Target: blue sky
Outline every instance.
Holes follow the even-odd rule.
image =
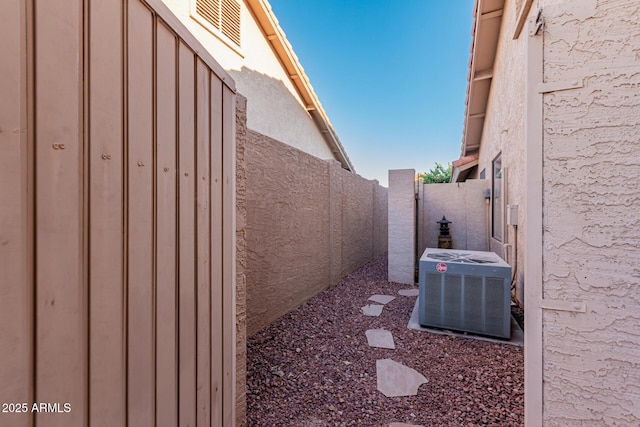
[[[419,172],[429,171],[436,161],[445,164],[459,158],[464,118],[465,98],[474,0],[269,0],[271,6],[358,173],[368,179],[377,179],[386,187],[388,170],[412,168]]]

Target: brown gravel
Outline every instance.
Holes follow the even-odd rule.
[[[524,379],[523,348],[409,330],[407,325],[416,297],[398,296],[397,291],[408,286],[387,281],[387,257],[383,256],[349,275],[338,285],[321,293],[249,339],[247,355],[247,417],[249,426],[285,427],[364,426],[385,426],[391,422],[402,422],[427,426],[467,426],[486,425],[503,426],[524,425]],[[428,378],[429,383],[421,386],[417,396],[388,398],[376,390],[376,359],[390,358],[415,369]],[[372,348],[367,345],[365,330],[385,327],[393,333],[396,350]],[[396,299],[386,305],[380,318],[361,315],[360,308],[369,303],[366,298],[375,294],[397,295]]]

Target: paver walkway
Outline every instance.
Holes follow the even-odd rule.
[[[408,367],[402,364],[389,359],[377,360],[376,366],[377,376],[377,389],[387,397],[396,397],[417,395],[419,386],[423,384],[428,383],[428,379],[414,369]]]
[[[369,346],[374,347],[391,349],[395,349],[395,345],[392,334],[390,331],[383,329],[372,329],[365,332]]]
[[[394,300],[395,298],[394,296],[386,295],[374,295],[368,298],[368,300],[376,302],[384,305]]]
[[[420,385],[428,383],[428,379],[416,370],[406,366],[391,359],[379,359],[376,363],[376,367],[377,389],[384,395],[389,398],[393,397],[412,396],[417,395]],[[385,329],[370,329],[365,332],[369,346],[374,347],[391,349],[395,349],[395,345],[392,333]],[[397,298],[393,296],[376,294],[368,298],[369,301],[373,301],[382,304],[387,304]],[[417,289],[401,289],[398,294],[405,296],[417,296]],[[379,311],[378,316],[382,311],[382,306],[367,306],[363,308],[363,314],[370,315],[365,309],[369,307],[379,307]],[[398,423],[392,423],[388,426],[411,426],[410,424]]]
[[[523,350],[519,347],[417,331],[407,328],[407,321],[416,303],[415,288],[387,281],[385,257],[364,266],[348,276],[338,285],[324,291],[247,340],[247,427],[339,427],[386,427],[395,423],[426,426],[479,425],[522,426],[524,407]],[[377,361],[385,359],[399,362],[423,375],[429,382],[420,386],[416,395],[400,397],[386,397],[377,387]],[[376,329],[390,331],[396,349],[369,346],[366,331]],[[361,307],[368,304],[382,306],[382,314],[377,317],[364,316]],[[367,299],[373,295],[389,295],[397,298],[383,306]]]
[[[367,316],[370,316],[377,317],[381,315],[383,307],[382,305],[377,305],[373,304],[371,305],[367,305],[361,308],[363,314]]]

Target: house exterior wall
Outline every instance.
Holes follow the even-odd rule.
[[[524,105],[525,93],[526,41],[524,35],[513,41],[513,35],[517,20],[516,5],[514,1],[505,1],[496,59],[493,68],[493,77],[483,129],[477,171],[473,178],[479,178],[479,174],[483,169],[491,185],[492,161],[502,152],[503,182],[502,196],[506,198],[506,203],[501,203],[501,208],[505,204],[518,205],[518,223],[523,224],[525,220],[525,210],[526,196],[524,192],[525,182],[525,163]],[[526,238],[521,227],[517,228],[504,226],[506,219],[503,214],[503,241],[491,237],[489,241],[491,251],[495,252],[508,262],[516,273],[516,296],[522,304],[524,297],[523,285],[524,281],[524,262]],[[517,239],[517,247],[504,244],[515,245]]]
[[[0,46],[9,55],[0,68],[0,243],[0,402],[29,404],[29,411],[0,414],[0,424],[14,426],[152,425],[156,424],[234,426],[235,422],[235,203],[235,95],[232,80],[162,4],[154,0],[118,2],[103,0],[57,2],[13,0],[0,3]],[[31,402],[59,403],[62,412],[31,412]]]
[[[325,161],[249,129],[245,149],[246,193],[246,213],[245,236],[246,242],[247,332],[249,336],[300,305],[313,296],[338,282],[344,276],[386,250],[386,190],[375,182],[367,180],[345,170],[334,160]]]
[[[162,0],[173,12],[230,74],[236,83],[237,90],[247,98],[247,124],[248,128],[285,143],[322,159],[334,159],[335,157],[307,111],[301,99],[252,14],[245,3],[241,0],[241,47],[239,53],[229,47],[190,16],[190,3],[196,0]]]
[[[546,82],[579,82],[583,87],[544,94],[543,179],[543,299],[586,303],[586,313],[543,310],[544,425],[640,425],[640,336],[638,332],[640,305],[640,232],[640,217],[637,210],[640,193],[640,4],[634,0],[600,1],[548,1],[541,1],[545,20],[544,37],[544,77]]]
[[[478,171],[485,169],[487,178],[491,178],[491,162],[501,150],[506,173],[507,204],[519,204],[519,224],[531,224],[534,218],[527,218],[524,211],[539,212],[532,204],[539,203],[542,226],[528,231],[542,235],[529,237],[529,241],[542,241],[533,247],[519,229],[508,229],[508,243],[515,243],[514,232],[518,232],[518,266],[521,274],[524,256],[530,266],[532,257],[540,260],[541,272],[539,280],[527,281],[527,293],[537,298],[525,301],[526,326],[525,343],[527,424],[550,426],[581,425],[636,425],[640,423],[640,414],[637,403],[640,399],[640,341],[637,330],[640,301],[637,290],[640,279],[636,262],[640,258],[639,221],[635,206],[640,198],[640,158],[637,154],[640,137],[640,60],[640,5],[634,0],[598,1],[540,0],[532,8],[528,16],[535,17],[541,7],[544,25],[539,36],[529,36],[526,26],[518,39],[512,41],[516,20],[513,2],[506,2],[487,113],[482,138]],[[531,182],[527,193],[525,177],[542,177],[541,199],[536,202]],[[524,103],[525,97],[540,97],[540,111],[532,111],[536,101]],[[538,131],[540,148],[526,146],[535,142]],[[540,54],[534,53],[539,42]],[[524,121],[529,129],[524,133]]]

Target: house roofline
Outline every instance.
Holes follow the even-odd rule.
[[[257,21],[262,31],[285,70],[289,78],[299,95],[306,109],[336,158],[341,164],[344,169],[355,172],[355,168],[348,157],[344,148],[310,83],[308,78],[277,20],[267,0],[244,0]]]
[[[474,8],[474,21],[472,29],[472,41],[470,49],[469,71],[467,79],[468,83],[465,104],[465,117],[461,153],[461,157],[477,154],[479,150],[493,75],[493,69],[498,45],[505,0],[476,0]]]
[[[476,154],[468,156],[462,157],[452,163],[452,173],[451,177],[450,182],[460,182],[465,181],[470,172],[472,168],[477,166],[479,162],[479,154]]]

